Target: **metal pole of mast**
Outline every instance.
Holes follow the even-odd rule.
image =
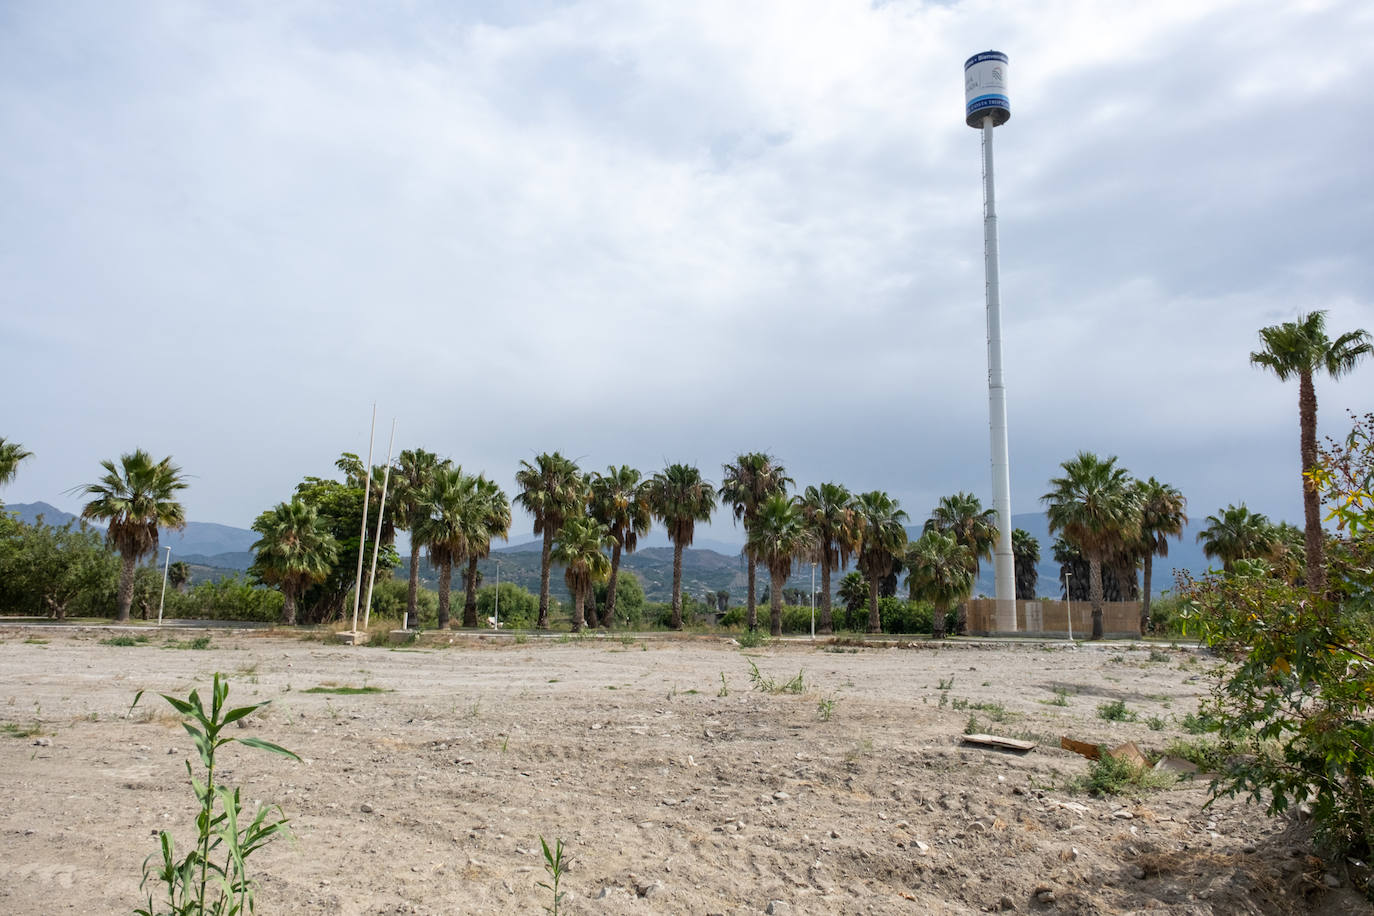
[[[379,510],[376,522],[377,528],[364,609],[364,630],[366,630],[370,621],[370,610],[373,591],[385,510],[385,503],[389,482],[390,465],[394,443],[394,435],[397,421],[393,419],[384,474],[384,481],[379,504]],[[367,473],[370,481],[370,466]]]
[[[164,546],[167,552],[165,560],[163,581],[159,606],[158,623],[159,627],[163,624],[163,613],[170,561],[171,550],[171,546]]]
[[[362,520],[357,568],[355,579],[352,631],[356,636],[358,628],[358,616],[361,594],[362,573],[365,553],[368,510],[368,505],[370,497],[370,471],[375,435],[376,404],[374,401],[367,462],[365,466],[365,496],[363,506]]]
[[[998,521],[998,537],[994,554],[996,610],[996,628],[1004,632],[1017,630],[1017,620],[1012,530],[1006,390],[1002,364],[1002,347],[998,237],[994,175],[993,145],[994,119],[989,114],[982,122],[982,143],[985,215],[984,219],[988,365],[991,458],[994,505]]]

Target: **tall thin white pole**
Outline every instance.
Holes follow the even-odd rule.
[[[814,642],[815,636],[815,597],[816,593],[815,584],[815,563],[811,562],[811,638]]]
[[[394,417],[392,426],[384,474],[384,482],[379,505],[379,513],[376,521],[377,529],[375,539],[364,609],[364,618],[363,627],[366,631],[370,621],[370,610],[381,538],[385,505],[389,482],[389,476],[396,424]]]
[[[500,627],[499,614],[499,596],[500,572],[501,560],[495,559],[496,571],[496,589],[494,599],[494,629],[499,631]]]
[[[982,121],[982,141],[985,217],[984,222],[990,437],[994,506],[998,521],[998,538],[994,553],[994,562],[997,630],[1007,632],[1017,630],[1011,505],[1005,380],[1003,376],[999,278],[999,260],[993,153],[994,118],[990,114]]]
[[[163,622],[163,613],[170,561],[171,550],[170,546],[165,546],[166,554],[161,594],[159,606],[158,625],[161,626]]]
[[[352,630],[356,635],[358,628],[358,617],[361,595],[362,573],[365,552],[368,511],[368,505],[370,497],[370,473],[375,435],[376,403],[374,401],[367,462],[364,467],[365,489],[359,551],[355,580],[353,616]]]
[[[1073,642],[1072,619],[1072,609],[1071,594],[1069,584],[1069,579],[1072,574],[1066,569],[1064,573],[1065,589],[1065,595],[1067,606],[1067,615],[1068,637],[1069,641]]]

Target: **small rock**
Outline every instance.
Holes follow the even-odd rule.
[[[603,886],[598,894],[597,893],[596,899],[603,900],[607,899],[617,894],[618,889],[612,886]]]
[[[929,845],[922,841],[917,840],[914,844],[918,854],[924,855],[928,853],[930,848]]]
[[[832,830],[829,835],[831,839],[836,839],[840,838],[839,832]]]
[[[785,791],[778,791],[773,794],[773,799],[780,801],[784,801],[790,799],[791,796]]]
[[[1035,900],[1042,905],[1049,905],[1055,903],[1056,897],[1053,891],[1048,888],[1043,888],[1035,891]]]
[[[1129,819],[1133,819],[1134,815],[1128,810],[1123,808],[1117,810],[1112,813],[1112,817],[1116,819],[1121,819],[1125,820]]]
[[[770,900],[764,912],[770,916],[780,916],[790,912],[790,907],[786,901],[776,899]]]
[[[1340,878],[1333,873],[1328,873],[1324,875],[1323,882],[1326,887],[1333,889],[1341,887],[1342,883]]]
[[[1017,906],[1010,896],[1004,895],[999,899],[998,908],[1001,911],[1017,911]]]
[[[52,742],[50,738],[45,737],[41,737],[34,740],[33,744],[34,746],[47,747],[51,746]]]
[[[1145,868],[1137,864],[1131,866],[1130,870],[1129,870],[1132,877],[1137,880],[1143,880],[1146,876]]]
[[[660,804],[664,806],[675,806],[679,803],[677,799],[671,798],[662,798]]]

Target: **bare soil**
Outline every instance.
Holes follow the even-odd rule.
[[[1209,659],[1182,648],[956,644],[866,648],[787,642],[747,651],[719,639],[566,640],[458,637],[445,647],[345,647],[281,636],[215,631],[208,650],[165,649],[166,632],[134,647],[105,645],[111,630],[14,628],[0,633],[0,913],[127,913],[140,903],[140,866],[162,828],[189,842],[194,801],[184,771],[190,743],[158,692],[182,697],[220,671],[231,677],[231,704],[273,701],[235,734],[275,741],[301,754],[302,764],[235,745],[220,776],[253,799],[280,803],[295,835],[255,856],[260,913],[378,914],[535,913],[549,904],[539,838],[566,843],[563,913],[902,914],[983,912],[1261,914],[1371,912],[1345,879],[1311,853],[1302,824],[1268,818],[1257,805],[1225,800],[1205,809],[1206,783],[1189,780],[1138,799],[1095,797],[1072,789],[1089,761],[1058,747],[1059,736],[1162,750],[1207,690]],[[971,714],[981,731],[1036,740],[1039,746],[1022,756],[961,744]],[[801,693],[754,689],[750,663],[777,688],[801,674]],[[1136,722],[1103,721],[1098,706],[1124,699]],[[377,687],[386,692],[355,695],[306,693],[318,687]]]

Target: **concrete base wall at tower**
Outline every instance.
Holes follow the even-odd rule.
[[[1050,638],[1068,638],[1068,618],[1069,602],[1040,600],[1035,601],[1017,600],[1017,627],[1014,635]],[[1104,637],[1113,639],[1139,638],[1140,602],[1103,602]],[[996,599],[981,598],[968,601],[968,632],[972,635],[1013,635],[996,627]],[[1092,630],[1092,608],[1090,603],[1074,601],[1072,605],[1072,629],[1075,640],[1090,637]]]

